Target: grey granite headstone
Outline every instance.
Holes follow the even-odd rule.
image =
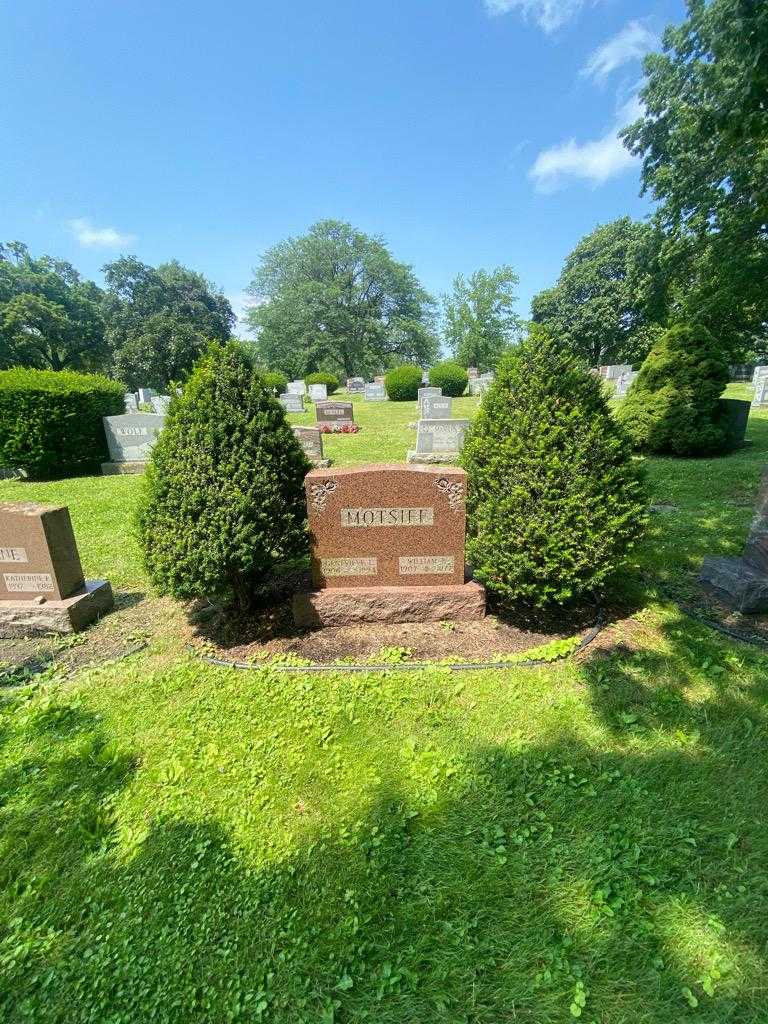
[[[300,395],[302,396],[306,394],[306,383],[302,380],[295,380],[289,382],[287,386],[287,394],[292,395]]]
[[[627,392],[638,375],[638,373],[634,371],[630,371],[621,375],[616,381],[616,387],[615,396],[621,398],[626,397]]]
[[[124,394],[124,398],[125,414],[138,412],[138,403],[136,394],[133,392],[128,392]]]
[[[150,404],[154,413],[164,416],[167,415],[168,410],[171,400],[171,396],[165,395],[156,395],[151,398]]]
[[[327,391],[327,384],[310,384],[308,387],[309,399],[314,402],[326,400],[328,396]]]
[[[417,454],[444,452],[459,452],[462,448],[465,434],[470,422],[466,419],[446,419],[444,420],[420,420],[417,425],[417,433],[416,450]]]
[[[278,400],[283,406],[286,412],[293,413],[300,413],[304,411],[304,404],[303,393],[289,393],[278,396]]]
[[[420,418],[422,415],[422,401],[427,396],[438,397],[442,395],[442,391],[440,388],[432,386],[428,386],[417,389],[417,400]]]
[[[421,402],[421,418],[425,420],[447,419],[451,419],[451,413],[452,401],[450,397],[441,395],[425,395]]]
[[[365,398],[370,401],[381,401],[386,400],[386,395],[383,383],[374,383],[365,383]]]
[[[165,417],[161,415],[140,413],[128,414],[103,418],[104,427],[111,460],[116,463],[125,462],[142,462],[146,461],[165,423]]]
[[[755,384],[757,383],[758,379],[768,376],[768,365],[758,364],[760,365],[755,366],[752,377],[752,383]]]
[[[755,385],[754,396],[751,404],[753,408],[763,408],[768,406],[768,376],[762,376],[757,378]]]
[[[352,377],[347,379],[347,391],[354,393],[363,393],[365,386],[365,380],[361,377]]]
[[[606,373],[605,375],[606,379],[616,381],[624,374],[633,370],[631,364],[611,364],[605,367]]]
[[[331,460],[325,459],[324,455],[322,434],[319,429],[305,426],[293,426],[292,429],[300,443],[306,455],[315,466],[326,467],[331,465]]]
[[[138,388],[138,400],[139,404],[149,404],[151,399],[156,393],[152,388]]]

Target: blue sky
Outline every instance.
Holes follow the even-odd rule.
[[[520,313],[527,314],[531,296],[554,281],[566,253],[592,227],[622,215],[643,216],[650,206],[639,198],[639,169],[615,140],[616,126],[633,115],[643,52],[656,45],[663,26],[683,19],[683,0],[383,0],[283,0],[279,3],[197,0],[5,0],[0,12],[0,239],[21,239],[40,252],[67,258],[96,281],[102,264],[127,251],[152,264],[175,258],[209,276],[238,304],[262,251],[325,216],[346,219],[365,232],[384,235],[395,257],[411,264],[426,287],[439,296],[457,273],[511,262],[520,277]]]

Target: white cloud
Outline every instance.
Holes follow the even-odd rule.
[[[244,329],[246,326],[246,316],[250,308],[258,305],[261,303],[246,291],[228,293],[226,296],[229,301],[237,320],[237,324]]]
[[[546,33],[552,33],[565,24],[577,15],[586,2],[599,2],[599,0],[485,0],[485,7],[490,15],[502,15],[513,11],[520,11],[524,17],[533,19]]]
[[[634,96],[619,109],[615,122],[607,133],[598,139],[579,144],[573,138],[541,152],[529,172],[529,176],[535,183],[538,192],[551,193],[563,185],[568,178],[582,179],[599,186],[634,165],[636,158],[630,154],[616,134],[619,130],[642,115],[643,107],[638,97]]]
[[[602,83],[613,71],[627,63],[640,59],[648,52],[656,47],[658,41],[655,35],[637,20],[630,22],[618,33],[593,52],[586,64],[581,70],[581,75]]]
[[[135,235],[123,233],[112,227],[96,228],[88,218],[76,218],[68,221],[68,226],[81,246],[90,247],[117,248],[127,245],[135,240]]]

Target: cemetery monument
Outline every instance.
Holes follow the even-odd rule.
[[[304,426],[292,426],[293,432],[299,441],[306,455],[315,467],[327,467],[332,464],[332,460],[324,458],[322,431],[316,428]]]
[[[354,423],[354,416],[353,403],[346,401],[335,401],[331,399],[325,402],[316,404],[316,422],[321,423]]]
[[[464,564],[466,473],[458,468],[375,464],[331,470],[312,470],[305,479],[314,589],[293,595],[293,614],[298,627],[334,626],[372,622],[396,622],[481,619],[485,613],[485,590],[478,582],[466,581]]]
[[[286,412],[296,413],[300,413],[304,411],[304,399],[303,394],[297,393],[285,393],[278,396],[278,400]]]
[[[140,473],[145,470],[149,454],[165,424],[165,416],[153,413],[139,412],[117,416],[104,417],[103,422],[111,461],[101,464],[102,475],[128,474]]]

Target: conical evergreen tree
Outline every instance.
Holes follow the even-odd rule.
[[[242,608],[249,604],[255,584],[269,574],[277,563],[305,554],[307,547],[304,477],[310,466],[285,417],[284,411],[238,346],[234,343],[211,346],[190,377],[181,396],[171,403],[166,426],[153,449],[137,520],[149,576],[160,592],[184,599],[200,596],[233,596]]]
[[[619,409],[617,416],[637,450],[650,453],[669,453],[681,456],[715,454],[728,450],[733,443],[728,415],[719,400],[729,380],[728,367],[712,334],[705,327],[676,325],[663,333],[654,345]]]
[[[642,532],[645,519],[645,502],[639,470],[632,460],[629,444],[610,413],[599,381],[538,329],[501,361],[462,452],[462,464],[469,474],[467,560],[497,603],[509,606],[521,605],[541,609],[601,591]]]

